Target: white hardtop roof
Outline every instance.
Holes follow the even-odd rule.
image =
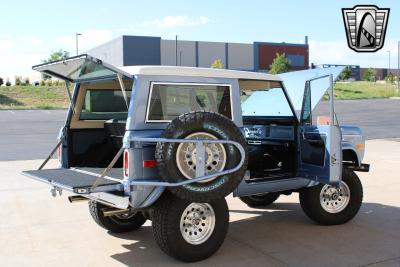
[[[117,68],[133,76],[136,75],[157,75],[180,76],[202,77],[219,78],[226,78],[243,79],[258,80],[283,81],[279,77],[274,75],[263,73],[258,72],[242,71],[222,69],[206,68],[191,67],[173,66],[126,66]]]

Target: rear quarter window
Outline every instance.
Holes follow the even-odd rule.
[[[180,115],[186,113],[194,111],[207,111],[219,113],[231,119],[232,119],[231,98],[231,85],[191,84],[175,84],[152,83],[146,117],[147,122],[161,122],[170,121]]]

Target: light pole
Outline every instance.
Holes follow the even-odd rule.
[[[178,64],[178,35],[176,35],[175,38],[175,66],[179,65]]]
[[[80,54],[79,53],[78,48],[78,36],[83,35],[80,33],[76,33],[76,55]]]
[[[388,52],[388,65],[389,63],[388,70],[388,76],[390,73],[390,66],[391,68],[390,63],[390,50],[389,50],[385,52]]]

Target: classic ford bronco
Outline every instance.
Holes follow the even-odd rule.
[[[361,206],[363,194],[361,183],[354,171],[368,171],[369,165],[362,163],[365,141],[360,129],[352,126],[339,126],[334,110],[333,83],[342,68],[326,68],[293,72],[277,76],[261,73],[215,69],[163,66],[138,66],[116,67],[88,55],[82,55],[61,61],[36,65],[33,69],[66,81],[71,102],[65,124],[60,131],[58,143],[38,170],[26,171],[22,174],[51,185],[54,197],[63,190],[72,192],[69,201],[89,200],[89,212],[97,224],[111,232],[125,232],[137,230],[148,220],[152,221],[154,237],[160,248],[169,255],[183,261],[197,261],[209,257],[221,246],[228,231],[229,214],[225,196],[231,193],[251,207],[270,205],[282,194],[299,193],[301,207],[312,220],[325,225],[342,224],[353,218]],[[329,116],[315,122],[312,112],[321,99],[329,95]],[[57,151],[60,167],[55,169],[44,169],[45,164]],[[73,93],[69,89],[69,84],[74,84]]]

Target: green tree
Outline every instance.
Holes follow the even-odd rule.
[[[366,81],[375,81],[375,74],[376,74],[374,69],[372,68],[368,68],[365,73],[364,72],[363,79]]]
[[[0,76],[0,85],[1,87],[4,83],[3,77],[2,79]]]
[[[5,85],[7,86],[11,86],[11,83],[8,77],[7,76]]]
[[[70,54],[68,51],[64,51],[61,49],[57,50],[59,51],[52,51],[48,59],[42,60],[43,63],[53,62],[56,61],[68,58],[69,56],[70,58]],[[47,79],[51,79],[51,76],[44,74],[42,74],[42,79],[47,80]]]
[[[217,69],[221,69],[225,68],[223,66],[223,64],[221,59],[216,59],[211,65],[210,67],[213,68]]]
[[[269,67],[270,67],[269,73],[273,74],[277,74],[287,72],[289,71],[290,64],[291,64],[290,60],[286,58],[285,53],[279,54],[278,52],[272,63]]]
[[[351,75],[351,71],[350,67],[346,67],[340,74],[341,75],[339,75],[342,80],[347,80],[349,79]]]

